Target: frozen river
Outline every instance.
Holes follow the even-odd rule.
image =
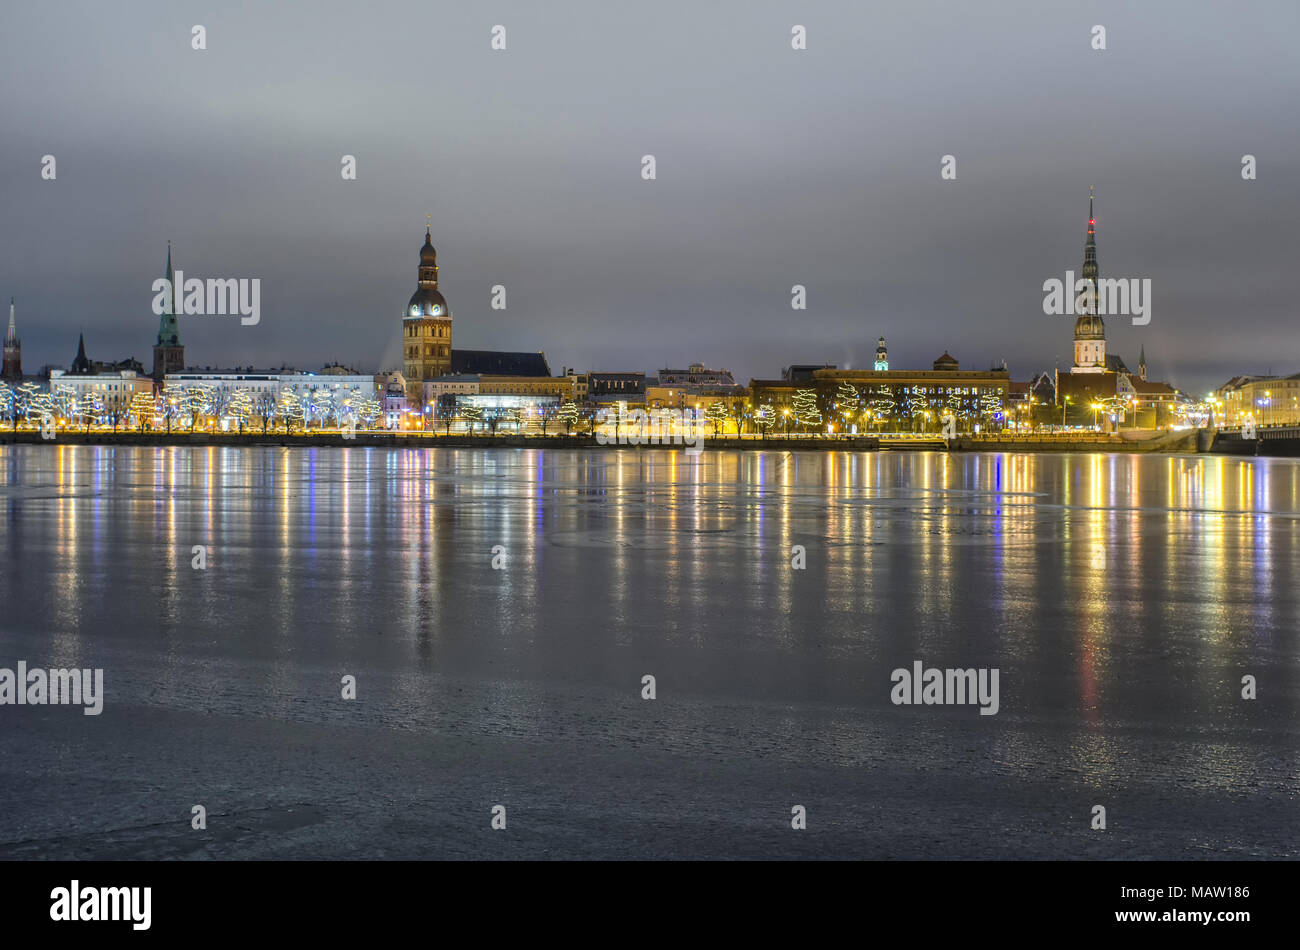
[[[591,857],[1208,858],[1300,855],[1300,463],[1291,460],[1123,455],[1040,455],[609,450],[236,448],[0,447],[0,667],[102,668],[103,713],[91,717],[70,706],[0,705],[0,857],[358,858]],[[997,714],[968,705],[894,705],[891,672],[924,666],[999,670]],[[190,827],[195,804],[206,809],[206,831]],[[1094,805],[1106,807],[1106,830],[1092,829]],[[1255,677],[1257,699],[1243,699],[1242,677]],[[805,809],[807,829],[791,828],[794,806]],[[355,677],[356,699],[343,699],[343,677]],[[507,828],[491,828],[499,804]]]

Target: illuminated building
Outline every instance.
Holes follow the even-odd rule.
[[[999,426],[1011,385],[1007,369],[980,371],[961,370],[958,361],[946,352],[934,361],[931,371],[815,368],[809,374],[789,373],[790,378],[779,380],[750,380],[750,403],[753,408],[770,405],[781,420],[803,415],[805,421],[791,424],[791,428],[809,431],[866,431],[879,428],[911,430],[938,431],[945,413],[952,413],[957,431],[971,431],[977,424],[985,428]],[[808,422],[809,406],[798,406],[799,393],[812,392],[820,422]]]
[[[1300,373],[1284,377],[1274,376],[1237,376],[1215,390],[1215,420],[1217,424],[1235,427],[1252,420],[1256,426],[1291,425],[1300,424]]]
[[[61,370],[51,370],[49,387],[52,394],[62,388],[69,390],[76,396],[77,405],[97,416],[107,417],[116,412],[121,413],[126,411],[137,393],[153,396],[155,385],[152,379],[133,370],[122,370],[114,372],[101,372],[67,373]]]

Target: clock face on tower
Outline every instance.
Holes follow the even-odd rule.
[[[442,307],[436,304],[432,306],[431,311],[432,315],[436,316],[441,314]]]
[[[420,309],[418,305],[415,305],[410,308],[410,312],[411,316],[418,316],[420,312]]]

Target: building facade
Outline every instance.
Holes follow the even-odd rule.
[[[1287,376],[1236,376],[1216,390],[1214,395],[1215,423],[1234,428],[1251,422],[1258,427],[1300,424],[1300,373]]]
[[[100,422],[120,421],[129,410],[137,394],[153,398],[155,385],[151,378],[130,370],[108,373],[66,373],[60,370],[52,370],[49,385],[51,394],[57,398],[62,391],[75,397],[79,413],[83,415],[89,414]]]
[[[631,404],[644,404],[646,393],[646,374],[642,372],[593,372],[586,373],[587,379],[587,399],[591,404],[604,405],[620,402]]]
[[[700,363],[693,363],[686,369],[662,369],[658,372],[656,385],[660,386],[712,388],[725,387],[735,387],[736,383],[732,374],[726,369],[711,369]]]
[[[164,400],[172,404],[182,400],[195,390],[203,395],[204,414],[221,420],[221,428],[228,428],[230,411],[234,407],[236,394],[242,392],[248,396],[246,405],[254,416],[282,414],[286,405],[292,405],[301,411],[301,420],[304,425],[335,423],[358,416],[366,406],[371,406],[376,417],[382,417],[388,377],[369,374],[348,375],[304,373],[293,371],[258,370],[249,368],[230,370],[190,370],[165,376]]]
[[[940,431],[948,413],[958,433],[1001,427],[1011,384],[1007,370],[962,371],[957,360],[946,353],[935,360],[931,371],[815,369],[808,378],[751,381],[750,408],[753,418],[763,418],[770,428],[834,433],[880,431]]]

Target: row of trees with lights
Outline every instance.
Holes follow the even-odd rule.
[[[146,392],[136,392],[130,402],[104,399],[93,391],[79,395],[71,386],[56,384],[48,391],[31,381],[12,386],[0,382],[0,416],[16,430],[20,421],[28,425],[43,425],[48,418],[57,426],[134,427],[143,432],[155,429],[194,431],[204,419],[214,424],[225,418],[241,432],[260,423],[261,431],[336,427],[375,428],[382,419],[382,406],[377,399],[352,393],[340,395],[325,386],[309,391],[303,399],[289,389],[277,395],[269,392],[251,394],[246,390],[223,391],[215,387],[198,385],[174,387],[158,397]]]
[[[114,401],[105,401],[99,393],[90,392],[79,395],[72,387],[57,383],[49,390],[29,381],[12,386],[0,381],[0,416],[16,430],[20,421],[30,425],[43,425],[47,419],[62,427],[90,427],[94,425],[124,425],[128,414],[128,407]]]
[[[565,400],[557,405],[543,405],[525,409],[520,407],[503,407],[485,408],[476,402],[459,398],[451,394],[443,394],[432,408],[433,428],[440,427],[449,435],[454,424],[461,421],[471,435],[481,431],[495,435],[502,425],[519,432],[534,424],[543,435],[562,430],[567,435],[583,431],[594,432],[595,414],[590,408],[580,406],[572,400]]]
[[[844,381],[833,394],[811,388],[794,390],[789,406],[778,411],[769,399],[746,409],[744,419],[757,431],[766,432],[774,428],[787,432],[865,432],[904,428],[916,431],[939,431],[944,415],[952,414],[959,431],[971,431],[977,424],[986,429],[1003,425],[1004,411],[1002,400],[994,390],[982,389],[972,393],[949,392],[941,396],[914,393],[906,387],[881,386],[866,390]]]

